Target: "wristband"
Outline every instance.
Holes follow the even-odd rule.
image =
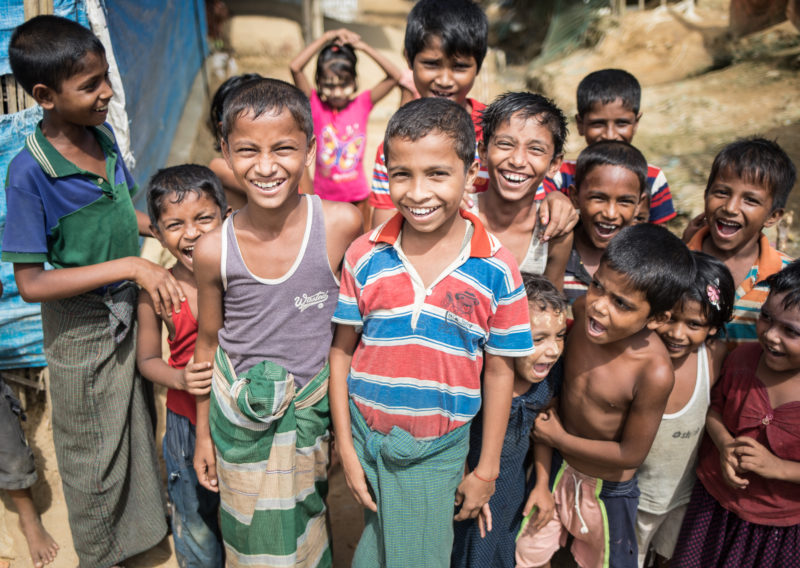
[[[487,479],[483,478],[479,475],[478,475],[476,470],[473,470],[472,473],[477,479],[483,482],[487,483],[491,483],[497,480],[499,476],[499,474],[495,476],[495,477],[491,479]]]

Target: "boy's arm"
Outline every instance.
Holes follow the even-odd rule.
[[[195,348],[194,359],[196,363],[205,363],[212,367],[214,357],[218,344],[218,331],[223,327],[223,291],[220,271],[221,249],[220,237],[222,228],[219,227],[202,236],[195,247],[193,265],[198,288],[198,332]],[[194,467],[201,485],[214,492],[218,491],[216,471],[216,457],[209,424],[209,394],[197,396],[196,442],[194,461]]]
[[[550,240],[548,244],[548,254],[544,274],[559,291],[563,291],[563,284],[566,267],[571,253],[573,240],[573,233],[569,232],[562,236]]]
[[[172,367],[164,361],[162,353],[162,320],[155,312],[152,301],[148,295],[139,295],[137,311],[137,345],[136,349],[137,367],[145,378],[155,383],[177,390],[185,390],[194,396],[208,394],[209,390],[212,371],[212,365],[208,362],[197,363],[189,362],[184,369],[177,369]]]
[[[140,236],[149,237],[154,237],[150,228],[151,222],[149,216],[142,211],[136,210],[135,212],[136,214],[138,231]]]
[[[549,487],[550,468],[552,459],[552,447],[542,443],[535,443],[534,448],[534,460],[535,484],[524,506],[523,514],[525,518],[536,506],[537,510],[533,517],[533,529],[538,530],[544,527],[553,517],[555,506],[553,497]]]
[[[362,216],[358,208],[349,203],[322,200],[326,237],[326,243],[329,262],[332,271],[338,277],[341,272],[342,260],[348,247],[363,231],[363,221]]]
[[[353,354],[359,338],[354,326],[337,323],[329,356],[330,369],[329,392],[329,402],[337,449],[339,453],[348,487],[358,503],[376,513],[377,507],[370,493],[365,474],[354,447],[351,429],[347,381]]]
[[[513,358],[485,353],[483,389],[483,434],[479,462],[473,471],[464,477],[456,492],[456,505],[461,504],[461,509],[455,517],[457,521],[476,517],[484,504],[488,502],[495,489],[495,480],[499,474],[501,452],[509,417],[513,387]]]
[[[398,84],[402,77],[401,71],[387,58],[361,39],[352,44],[355,49],[362,51],[377,63],[386,74],[386,77],[374,87],[370,91],[371,102],[375,104],[381,100]]]
[[[181,301],[185,299],[179,284],[168,270],[145,259],[137,257],[126,257],[91,265],[57,269],[45,271],[42,263],[14,263],[14,274],[20,294],[26,302],[41,302],[73,297],[119,281],[132,280],[142,287],[151,296],[156,314],[169,313],[172,306],[179,312]]]
[[[666,404],[674,383],[674,375],[671,363],[667,360],[647,365],[637,385],[625,422],[619,442],[613,441],[588,439],[573,435],[565,431],[557,415],[551,410],[540,414],[535,421],[534,437],[537,442],[543,442],[564,453],[573,455],[582,460],[596,464],[598,468],[619,469],[634,469],[639,467],[646,457],[651,447],[662,418]]]
[[[546,195],[539,207],[539,212],[540,222],[546,227],[540,240],[547,241],[570,233],[578,222],[579,217],[569,197],[559,192],[551,192]]]

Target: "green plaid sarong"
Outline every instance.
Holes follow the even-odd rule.
[[[222,348],[218,348],[215,359],[209,420],[217,455],[217,472],[221,498],[220,525],[226,549],[226,561],[229,566],[287,567],[329,567],[332,562],[326,519],[327,474],[330,420],[327,392],[329,369],[328,364],[305,386],[295,393],[294,377],[282,367],[269,361],[263,361],[238,378],[235,374],[232,363]]]
[[[352,568],[406,568],[410,567],[449,568],[453,542],[453,523],[455,492],[462,478],[469,444],[469,423],[438,438],[428,441],[417,440],[407,432],[395,426],[387,436],[370,428],[351,399],[350,410],[353,439],[356,451],[376,501],[378,513],[365,510],[365,527],[353,559]]]

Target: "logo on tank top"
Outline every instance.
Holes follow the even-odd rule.
[[[328,292],[324,291],[320,291],[310,296],[305,294],[295,297],[294,303],[301,313],[302,312],[311,307],[315,306],[319,309],[324,308],[324,303],[328,298]]]

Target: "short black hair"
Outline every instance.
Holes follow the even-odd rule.
[[[451,139],[457,156],[465,163],[465,172],[475,160],[475,140],[474,125],[469,115],[465,109],[451,100],[435,97],[412,100],[402,107],[392,116],[386,128],[383,147],[386,165],[389,166],[391,140],[397,138],[414,142],[432,133],[441,134]]]
[[[554,157],[563,154],[563,148],[568,134],[566,117],[559,107],[551,100],[539,94],[527,92],[508,92],[499,96],[488,106],[483,110],[481,123],[484,144],[488,146],[489,141],[499,126],[507,122],[519,112],[525,120],[533,117],[551,132],[554,146]]]
[[[626,142],[613,140],[603,140],[587,146],[579,155],[576,164],[574,183],[576,191],[579,191],[581,185],[590,171],[597,167],[606,165],[623,167],[636,175],[639,182],[640,195],[647,192],[647,175],[648,167],[647,162],[643,155],[638,149]]]
[[[718,175],[727,171],[746,182],[765,187],[772,197],[772,211],[783,208],[796,181],[797,175],[795,165],[783,149],[774,141],[759,137],[741,138],[728,144],[718,153],[713,162],[704,195],[707,196],[711,187]]]
[[[43,84],[59,93],[64,80],[83,70],[84,58],[89,52],[105,56],[105,50],[101,42],[90,30],[74,21],[54,15],[42,15],[33,18],[16,27],[11,37],[8,48],[9,63],[16,81],[31,95],[33,87],[37,84]]]
[[[676,305],[680,305],[687,301],[695,301],[700,303],[703,314],[709,326],[721,331],[723,327],[732,317],[736,288],[731,274],[724,262],[706,253],[699,251],[692,251],[696,267],[696,277],[679,300]]]
[[[539,310],[544,311],[550,309],[557,313],[565,313],[567,310],[567,303],[563,294],[552,284],[548,278],[543,275],[527,273],[523,273],[522,278],[523,284],[527,298],[529,304],[534,304]]]
[[[578,114],[582,116],[589,112],[595,104],[605,105],[613,102],[619,98],[623,106],[638,115],[640,107],[641,87],[637,79],[630,73],[621,69],[603,69],[591,73],[582,79],[577,88],[577,104]]]
[[[633,288],[643,292],[650,307],[650,316],[660,314],[671,309],[694,281],[696,276],[695,260],[688,248],[680,239],[665,228],[648,223],[625,227],[612,239],[604,252],[600,262],[624,276]]]
[[[266,113],[278,115],[287,109],[295,121],[299,129],[304,132],[308,141],[313,139],[313,123],[309,101],[305,94],[293,85],[281,80],[270,78],[261,78],[243,84],[231,92],[224,102],[223,106],[221,136],[226,142],[236,120],[246,114],[251,113],[254,119]]]
[[[225,216],[228,207],[224,190],[221,182],[217,176],[207,167],[195,164],[184,164],[158,170],[150,179],[147,186],[146,197],[148,214],[152,224],[157,227],[162,211],[162,205],[167,198],[172,203],[181,203],[188,193],[195,193],[200,197],[204,195],[213,200],[218,206],[223,217]]]
[[[479,72],[486,54],[488,45],[488,20],[481,7],[471,0],[419,0],[408,14],[404,43],[405,52],[409,62],[413,65],[416,55],[427,47],[432,37],[440,38],[442,51],[450,58],[457,55],[474,57]]]
[[[769,276],[766,281],[770,288],[770,294],[786,294],[783,299],[782,306],[785,310],[790,310],[800,305],[800,258],[786,266],[780,271]]]
[[[315,81],[318,85],[322,78],[326,65],[328,70],[340,79],[356,80],[356,74],[357,56],[355,51],[352,46],[348,44],[344,44],[334,41],[327,44],[323,47],[318,55],[315,76]]]
[[[254,80],[262,79],[262,76],[256,73],[250,73],[246,74],[236,75],[227,79],[219,86],[212,99],[210,109],[208,126],[214,138],[214,145],[216,150],[220,151],[221,128],[221,124],[223,116],[224,103],[230,93],[234,91],[240,86]]]

